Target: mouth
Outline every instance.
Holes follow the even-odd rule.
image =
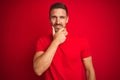
[[[62,28],[65,27],[61,24],[54,24],[53,26],[55,30],[55,32],[60,31],[58,30]]]
[[[61,28],[63,26],[60,24],[56,25],[53,26],[56,28]]]
[[[56,33],[60,28],[64,27],[60,24],[55,24],[54,26]]]

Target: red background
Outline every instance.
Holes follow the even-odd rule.
[[[50,27],[48,18],[48,14],[49,8],[51,4],[57,1],[50,0],[38,1],[34,1],[30,0],[26,1],[22,0],[2,0],[0,3],[1,8],[0,13],[0,80],[39,80],[39,77],[35,75],[35,74],[32,67],[32,62],[33,56],[35,52],[36,45],[35,45],[38,38],[42,35],[44,35],[48,33],[46,32],[50,32]],[[91,47],[91,51],[93,54],[93,61],[96,73],[97,80],[120,80],[120,63],[119,57],[120,55],[120,31],[119,33],[120,27],[120,2],[116,0],[92,0],[88,1],[76,0],[62,0],[61,2],[65,3],[68,7],[69,11],[69,20],[70,18],[68,25],[69,31],[76,34],[85,36],[88,40]]]

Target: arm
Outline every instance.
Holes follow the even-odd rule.
[[[92,61],[92,57],[90,56],[91,57],[84,58],[83,61],[85,68],[86,72],[87,80],[96,80],[95,75],[95,73]]]
[[[33,67],[36,74],[40,76],[41,74],[42,76],[42,73],[46,71],[49,67],[51,63],[56,50],[58,46],[58,45],[54,40],[45,52],[43,51],[36,52],[36,53],[33,60]]]
[[[33,68],[36,74],[40,76],[41,75],[48,69],[52,61],[58,46],[59,46],[59,44],[63,43],[65,41],[66,37],[65,37],[63,29],[60,29],[59,31],[55,33],[55,31],[53,35],[53,40],[50,45],[46,51],[42,51],[36,52],[36,53],[33,60]]]

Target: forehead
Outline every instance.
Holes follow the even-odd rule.
[[[66,16],[67,14],[65,9],[60,8],[56,8],[51,10],[51,15],[57,15],[55,16],[59,15]]]

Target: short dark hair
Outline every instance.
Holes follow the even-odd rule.
[[[62,4],[64,3],[58,2],[56,3],[55,3],[52,5],[51,6],[49,12],[49,17],[50,15],[52,10],[54,9],[61,8],[65,10],[68,17],[68,10],[66,6],[67,5]]]

